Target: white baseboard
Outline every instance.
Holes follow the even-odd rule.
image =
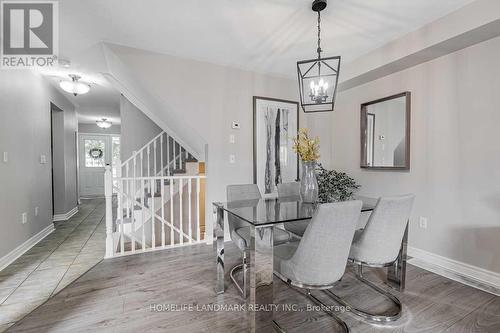
[[[39,242],[55,230],[53,223],[51,224],[16,248],[0,259],[0,271],[4,269]]]
[[[76,206],[68,212],[64,214],[55,214],[53,217],[53,222],[60,221],[65,221],[69,219],[73,216],[78,212],[78,206]]]
[[[408,246],[408,255],[412,257],[408,262],[413,265],[445,277],[484,291],[500,296],[500,274],[495,272],[444,257],[416,248]]]

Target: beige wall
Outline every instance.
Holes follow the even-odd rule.
[[[335,112],[329,115],[330,127],[321,132],[323,142],[329,139],[332,143],[330,155],[334,168],[346,171],[362,185],[361,194],[375,196],[413,192],[417,195],[410,226],[410,245],[423,250],[455,260],[500,273],[500,150],[496,134],[500,120],[499,97],[500,77],[500,37],[454,53],[340,93]],[[410,172],[366,171],[359,168],[360,153],[359,116],[361,103],[407,90],[412,92],[411,167]],[[418,227],[419,215],[429,218],[427,230]]]
[[[26,70],[0,70],[0,154],[6,151],[9,155],[9,160],[6,164],[0,159],[0,227],[2,231],[0,235],[0,258],[52,223],[51,182],[50,143],[50,101],[72,115],[65,124],[67,136],[72,132],[73,140],[76,129],[76,123],[74,115],[74,107],[68,100],[49,85],[38,75]],[[68,160],[64,162],[68,168],[68,181],[64,185],[68,192],[68,202],[76,203],[76,170],[74,166],[77,157],[68,155]],[[28,220],[26,224],[21,224],[21,216],[22,212],[27,212]],[[40,154],[46,155],[47,164],[40,164]],[[64,152],[71,155],[74,151],[74,145]],[[35,207],[39,207],[39,214],[35,217],[34,211]]]
[[[140,149],[152,139],[162,132],[161,128],[157,125],[129,101],[124,96],[120,96],[120,103],[121,125],[121,134],[120,148],[121,160],[125,161],[132,156],[133,152]]]

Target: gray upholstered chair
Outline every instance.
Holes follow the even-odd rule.
[[[243,253],[242,263],[233,267],[230,272],[230,277],[233,282],[245,299],[247,296],[247,254],[249,250],[250,240],[250,229],[249,225],[231,214],[228,214],[228,222],[231,238],[233,242]],[[228,185],[226,190],[227,194],[227,201],[230,202],[255,200],[256,202],[261,199],[261,195],[257,185],[255,184],[244,184],[240,185]],[[275,228],[274,234],[274,243],[278,244],[286,242],[292,239],[292,235],[288,232],[279,228]],[[239,285],[234,276],[236,272],[243,269],[243,286]]]
[[[300,199],[300,182],[290,182],[288,183],[282,183],[277,185],[278,193],[278,198],[281,200],[296,200]],[[284,225],[284,229],[290,232],[299,237],[302,237],[310,221],[298,221],[296,222],[289,222]]]
[[[365,279],[364,279],[362,271],[363,266],[374,267],[385,267],[394,265],[398,257],[415,197],[412,193],[407,195],[387,197],[381,197],[378,201],[375,208],[367,222],[365,228],[357,231],[355,233],[348,260],[359,266],[355,277],[389,299],[396,305],[397,310],[390,314],[373,314],[363,310],[356,308],[330,291],[326,292],[338,302],[346,306],[351,307],[351,312],[371,321],[380,322],[388,322],[396,320],[401,316],[401,311],[402,307],[400,301],[393,295]]]
[[[286,183],[282,183],[277,185],[278,195],[279,198],[284,198],[289,197],[296,198],[300,198],[300,182],[290,182]]]
[[[324,305],[316,296],[312,295],[311,290],[316,289],[329,289],[342,278],[345,271],[350,248],[353,238],[357,221],[362,207],[362,201],[348,201],[344,202],[322,204],[318,206],[302,238],[298,241],[276,246],[274,250],[274,267],[275,275],[292,287],[306,289],[307,296],[314,302],[320,305]],[[327,311],[345,331],[349,331],[347,324],[331,311]],[[275,323],[280,330],[279,324]]]

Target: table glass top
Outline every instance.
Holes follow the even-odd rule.
[[[228,213],[238,217],[253,225],[261,225],[283,223],[311,219],[318,204],[303,203],[299,198],[290,198],[245,200],[214,204],[219,206]],[[374,207],[373,200],[363,200],[362,212],[372,211]]]

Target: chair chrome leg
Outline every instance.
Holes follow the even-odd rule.
[[[350,332],[349,328],[345,322],[336,315],[333,311],[329,310],[328,311],[328,306],[326,305],[320,300],[315,296],[313,295],[312,294],[310,290],[307,290],[307,294],[308,298],[312,300],[315,303],[323,307],[323,311],[330,315],[342,328],[343,332],[348,333]]]
[[[243,257],[243,262],[242,264],[238,264],[233,267],[230,272],[230,277],[237,289],[242,295],[245,300],[247,297],[247,274],[248,266],[246,252],[244,252]],[[242,269],[243,271],[243,286],[242,288],[235,278],[234,274]]]
[[[230,273],[230,277],[232,281],[236,287],[239,292],[243,295],[244,294],[244,290],[241,288],[239,284],[236,280],[234,276],[234,273],[243,269],[244,265],[245,264],[237,264],[231,269]]]
[[[349,333],[350,330],[346,323],[340,318],[332,311],[328,310],[328,306],[326,305],[313,295],[312,294],[310,289],[307,289],[305,294],[299,290],[295,287],[291,285],[289,281],[285,282],[288,287],[304,296],[308,297],[311,300],[316,304],[322,306],[322,310],[332,317],[341,328],[344,333]],[[281,333],[287,332],[279,325],[277,321],[273,320],[273,326],[275,330]]]
[[[389,315],[385,315],[373,314],[357,308],[353,306],[342,298],[335,294],[330,290],[325,290],[324,292],[333,299],[333,300],[342,305],[350,308],[350,312],[360,317],[369,321],[380,323],[384,323],[391,322],[395,321],[401,317],[402,311],[402,305],[398,298],[390,293],[379,287],[373,283],[365,279],[362,274],[362,267],[363,266],[359,265],[358,274],[356,274],[356,278],[361,282],[367,285],[380,294],[391,300],[398,309],[396,313]]]

